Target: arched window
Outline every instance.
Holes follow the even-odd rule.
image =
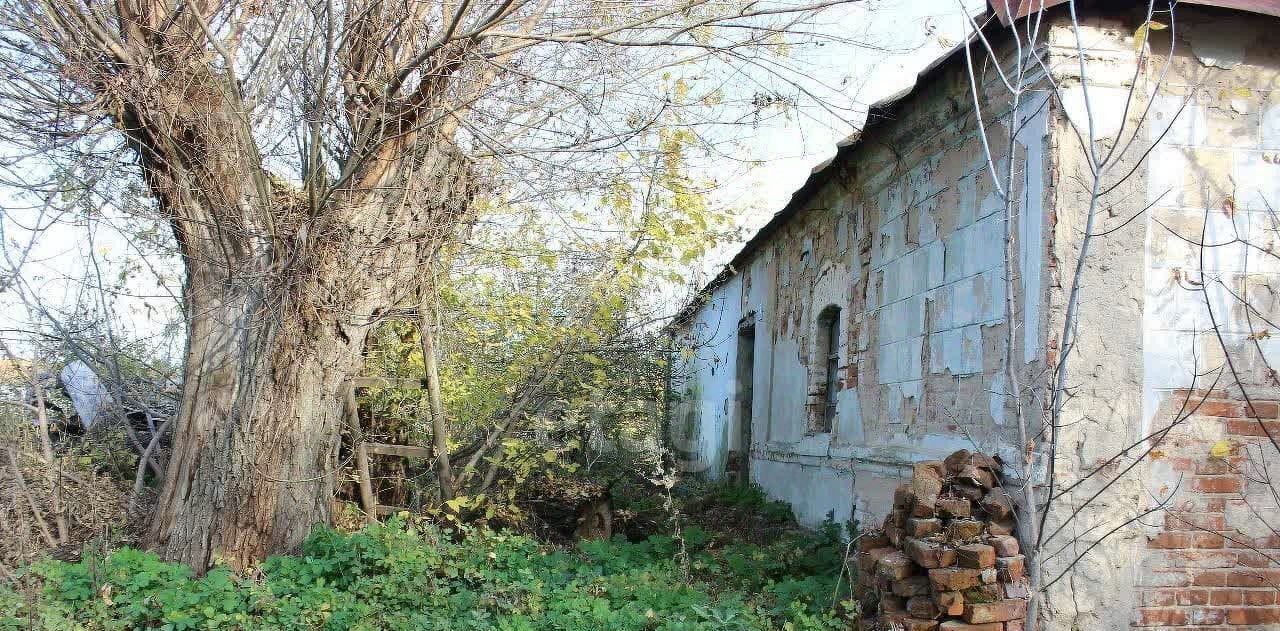
[[[836,414],[837,404],[839,364],[840,320],[841,309],[837,306],[831,305],[822,310],[818,317],[814,368],[819,369],[815,381],[820,384],[822,399],[812,418],[812,431],[816,433],[828,433],[832,431]]]

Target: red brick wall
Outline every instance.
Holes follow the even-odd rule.
[[[1145,568],[1139,579],[1139,605],[1134,626],[1185,629],[1280,629],[1280,531],[1280,516],[1270,513],[1261,518],[1255,511],[1265,511],[1276,502],[1258,467],[1258,458],[1280,459],[1257,419],[1247,417],[1245,403],[1225,397],[1224,393],[1180,392],[1175,396],[1179,405],[1190,394],[1189,409],[1204,397],[1193,418],[1175,428],[1160,440],[1152,454],[1153,463],[1162,462],[1182,478],[1179,491],[1163,515],[1163,528],[1147,542]],[[1280,440],[1280,423],[1276,401],[1254,401],[1254,410],[1275,439]],[[1275,480],[1275,492],[1280,495],[1280,480]]]

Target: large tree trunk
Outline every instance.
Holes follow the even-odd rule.
[[[172,226],[186,269],[185,306],[189,333],[182,401],[176,421],[171,460],[148,539],[165,558],[188,563],[201,572],[220,559],[241,568],[271,553],[293,550],[318,523],[328,523],[345,380],[357,369],[366,335],[384,313],[413,299],[419,280],[465,218],[475,191],[470,160],[455,147],[458,108],[493,78],[483,64],[467,63],[471,39],[445,44],[419,59],[406,44],[420,34],[403,4],[356,1],[337,50],[326,52],[317,99],[296,122],[309,121],[295,139],[304,145],[294,183],[267,170],[258,141],[280,142],[282,130],[261,122],[262,112],[244,95],[231,40],[209,16],[234,6],[157,2],[115,3],[116,21],[84,38],[57,40],[67,63],[61,71],[92,95],[134,151],[159,215]],[[325,88],[329,76],[341,76],[342,91]],[[79,28],[75,19],[57,21],[57,31]],[[416,77],[399,95],[386,87]],[[419,77],[405,70],[423,64]]]
[[[185,388],[168,476],[152,526],[151,541],[165,558],[181,560],[201,571],[219,560],[240,568],[271,553],[294,550],[316,524],[329,523],[342,400],[340,385],[358,366],[365,327],[353,327],[352,334],[263,308],[259,301],[241,298],[230,301],[193,283],[187,298],[190,316]]]

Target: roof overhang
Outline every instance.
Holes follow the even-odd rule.
[[[989,5],[1003,25],[1008,26],[1012,20],[1017,20],[1038,11],[1062,4],[1067,4],[1069,0],[992,0]],[[1273,16],[1280,17],[1280,0],[1178,0],[1178,4],[1189,4],[1218,7]],[[1107,2],[1113,6],[1142,4],[1137,2],[1120,3],[1116,2]],[[1153,5],[1156,11],[1167,5],[1163,2],[1157,2]]]
[[[970,31],[967,38],[921,70],[913,83],[897,93],[870,105],[864,127],[837,142],[833,156],[814,166],[806,180],[779,211],[739,249],[735,256],[675,314],[666,327],[678,326],[691,320],[704,304],[715,289],[725,284],[749,263],[755,252],[786,224],[821,187],[832,166],[857,149],[866,134],[882,124],[895,118],[898,106],[935,76],[950,61],[958,57],[979,35]],[[1007,26],[1011,9],[1014,21],[1038,11],[1067,3],[1071,0],[988,0],[985,12],[974,17],[985,35],[990,36],[1005,30],[1000,25]],[[1219,7],[1280,17],[1280,0],[1176,0],[1180,3]],[[1142,3],[1134,1],[1122,3],[1112,0],[1101,0],[1089,3],[1092,9],[1099,5],[1134,7]],[[993,12],[998,20],[990,19]]]

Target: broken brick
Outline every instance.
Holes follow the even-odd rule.
[[[900,485],[894,493],[894,508],[885,519],[885,532],[877,539],[860,545],[864,567],[873,551],[879,559],[866,582],[875,586],[883,625],[908,631],[1020,631],[1031,589],[1025,578],[1025,560],[1014,532],[1017,506],[1001,485],[999,460],[983,454],[959,450],[942,461],[928,461],[913,465],[911,482]],[[883,553],[886,540],[894,550]]]
[[[937,620],[916,618],[908,615],[896,614],[886,618],[886,622],[890,622],[895,624],[904,631],[935,631],[939,628]]]
[[[941,497],[937,500],[936,507],[937,511],[941,516],[949,518],[966,518],[972,516],[972,504],[969,499],[962,497]]]
[[[924,619],[934,619],[939,616],[939,612],[931,597],[927,595],[920,595],[912,597],[907,601],[906,606],[907,612],[914,617]]]
[[[910,597],[929,593],[929,581],[927,576],[917,575],[908,577],[904,579],[899,579],[892,582],[892,591],[894,595],[902,597]]]
[[[941,532],[943,527],[942,520],[935,518],[908,518],[905,528],[905,533],[911,537],[922,537]]]
[[[952,474],[957,474],[961,472],[965,466],[969,464],[971,453],[966,449],[960,449],[946,457],[943,462],[948,472]]]
[[[996,583],[999,575],[996,569],[993,567],[979,570],[979,577],[981,582],[988,585]]]
[[[1026,601],[1009,599],[988,603],[966,603],[963,617],[965,621],[974,624],[998,622],[1024,618],[1026,613]]]
[[[1000,584],[1002,594],[1004,598],[1017,599],[1030,599],[1030,585],[1024,580],[1013,582],[1005,582]]]
[[[939,631],[1004,631],[1004,625],[1000,623],[972,624],[957,620],[949,620],[941,623],[938,628]]]
[[[918,517],[930,517],[934,515],[936,501],[943,487],[943,480],[940,464],[926,462],[914,465],[911,486],[916,499],[913,508],[913,514]]]
[[[893,508],[903,510],[909,509],[914,503],[915,497],[910,483],[901,483],[895,490],[894,495]]]
[[[995,476],[989,471],[972,465],[966,465],[958,475],[959,479],[976,485],[984,489],[990,489],[996,486]]]
[[[908,520],[911,516],[911,510],[909,509],[894,509],[887,517],[886,524],[901,528],[905,526]]]
[[[891,545],[896,548],[902,546],[905,538],[904,530],[897,525],[889,524],[884,529],[887,537],[889,540]]]
[[[968,459],[968,464],[994,472],[998,472],[1002,468],[999,462],[992,456],[979,452],[973,452]]]
[[[944,567],[954,565],[956,561],[955,549],[938,541],[909,538],[904,545],[905,553],[916,563],[925,569]]]
[[[983,528],[983,522],[972,519],[957,519],[949,522],[947,536],[950,541],[961,541],[973,539],[981,535]]]
[[[934,568],[928,571],[929,578],[932,585],[937,591],[959,591],[982,584],[981,571],[976,569],[955,567]]]
[[[1013,511],[1013,502],[1001,486],[988,491],[981,501],[980,504],[984,511],[990,516],[995,519],[1002,519],[1011,515]]]
[[[993,547],[985,544],[968,544],[956,547],[957,563],[963,567],[980,569],[992,567],[996,566],[996,555]]]
[[[874,572],[876,566],[882,558],[896,551],[893,547],[886,546],[874,549],[864,552],[859,555],[859,565],[862,570],[869,574]]]
[[[905,578],[916,573],[916,566],[914,562],[901,551],[895,550],[895,551],[881,558],[876,568],[877,575],[892,580],[897,580]]]
[[[860,536],[858,540],[858,548],[859,552],[866,552],[875,549],[890,546],[888,538],[883,532],[875,532],[873,533],[865,533]]]
[[[1018,555],[1020,551],[1019,543],[1015,537],[1007,535],[992,536],[988,542],[995,550],[998,557],[1008,557]]]
[[[1021,580],[1025,575],[1025,556],[1020,554],[1015,556],[1005,557],[998,557],[995,562],[998,573],[999,580],[1007,582],[1012,582]]]
[[[985,491],[977,485],[958,481],[953,484],[952,489],[953,493],[972,501],[979,501],[985,496]]]
[[[1003,519],[996,519],[987,523],[987,529],[990,534],[995,536],[1012,535],[1016,528],[1016,521],[1011,517]]]
[[[935,593],[935,604],[942,613],[949,616],[959,616],[963,614],[965,600],[962,593],[957,591],[943,591]]]
[[[999,586],[995,584],[984,584],[965,589],[962,593],[967,603],[985,603],[994,602],[1001,599],[1001,595]]]

